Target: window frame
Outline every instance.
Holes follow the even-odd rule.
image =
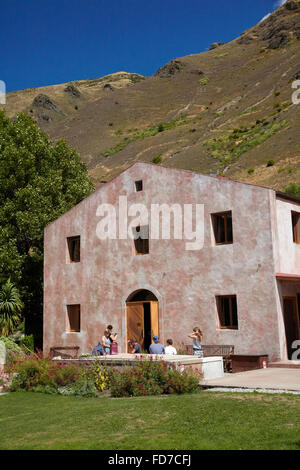
[[[81,260],[81,239],[80,235],[76,235],[78,236],[67,237],[67,262],[68,264],[79,263]],[[73,259],[72,257],[74,253],[76,250],[76,248],[72,246],[72,243],[78,241],[79,243],[79,247],[78,252],[79,250],[79,255],[78,259]]]
[[[233,229],[232,216],[232,212],[230,209],[229,211],[225,211],[211,214],[212,221],[212,225],[215,245],[226,245],[233,244]],[[217,225],[218,217],[222,217],[223,216],[225,217],[224,222],[224,233],[225,241],[223,242],[217,242],[216,236],[217,232]],[[231,241],[228,241],[228,223],[227,219],[228,215],[231,215],[231,234],[232,238]]]
[[[238,330],[239,328],[238,323],[239,325],[238,318],[238,311],[237,298],[236,294],[232,294],[230,295],[218,295],[216,296],[216,300],[218,320],[218,329],[227,330]],[[230,325],[228,325],[222,324],[222,317],[223,319],[223,323],[225,323],[225,314],[223,310],[222,301],[224,298],[228,298],[230,300],[229,303],[229,309]],[[236,307],[236,315],[237,323],[235,326],[233,323],[233,309],[232,300],[235,299]]]
[[[293,243],[298,244],[300,244],[300,232],[299,234],[300,228],[300,213],[292,210],[291,212],[292,230],[293,239]],[[295,224],[294,219],[297,215],[297,220]]]
[[[140,180],[136,180],[135,183],[135,192],[142,192],[144,188],[143,187],[143,181],[142,179]],[[138,188],[138,184],[139,185],[141,186],[139,190]]]
[[[69,304],[65,307],[67,307],[67,327],[66,329],[67,333],[80,333],[81,331],[81,305],[79,304]],[[71,327],[75,325],[74,324],[74,319],[70,319],[72,315],[77,314],[78,314],[78,317],[75,322],[78,326],[77,329]],[[71,311],[77,307],[77,311]]]

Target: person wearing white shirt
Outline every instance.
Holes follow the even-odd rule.
[[[177,353],[176,349],[172,346],[173,342],[173,340],[171,339],[167,339],[167,346],[165,348],[165,354],[168,355],[176,355]]]

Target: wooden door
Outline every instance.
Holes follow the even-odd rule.
[[[141,345],[142,351],[144,348],[144,311],[143,302],[131,302],[133,303],[127,302],[127,341],[132,338],[136,338],[137,342]],[[128,350],[129,353],[129,347]]]
[[[151,338],[152,340],[153,336],[159,336],[159,327],[158,308],[158,302],[156,301],[151,301],[150,304],[151,325]]]
[[[297,314],[297,308],[296,297],[283,297],[283,309],[285,329],[287,349],[288,355],[288,359],[291,359],[292,354],[294,351],[292,348],[293,341],[299,339],[299,328]]]

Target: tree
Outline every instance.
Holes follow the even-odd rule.
[[[60,216],[90,194],[94,188],[88,176],[87,166],[81,161],[77,152],[73,149],[62,139],[53,144],[44,132],[40,130],[31,118],[25,114],[18,114],[12,121],[0,110],[0,283],[10,278],[19,289],[24,303],[24,310],[26,334],[34,333],[37,345],[41,347],[42,329],[43,267],[43,238],[45,226]]]
[[[10,280],[9,278],[0,290],[0,336],[4,336],[6,337],[13,333],[20,322],[21,317],[21,313],[23,306],[18,290]]]

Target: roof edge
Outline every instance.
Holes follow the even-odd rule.
[[[300,198],[296,196],[290,195],[286,193],[280,191],[276,191],[276,197],[279,197],[283,199],[288,200],[295,202],[300,203]]]

